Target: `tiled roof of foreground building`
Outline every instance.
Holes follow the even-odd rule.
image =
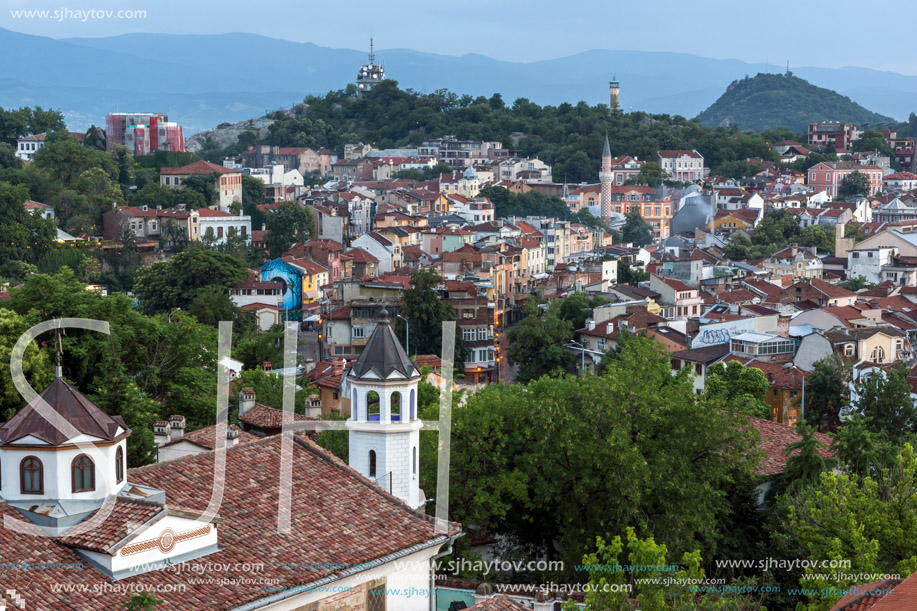
[[[448,536],[434,534],[434,518],[419,514],[301,435],[295,435],[293,445],[290,535],[277,533],[278,494],[282,435],[228,448],[226,452],[225,488],[217,524],[220,550],[204,557],[202,561],[231,565],[263,564],[263,572],[223,571],[211,577],[230,579],[274,579],[280,588],[296,587],[327,578],[330,586],[342,575],[334,569],[307,570],[282,568],[283,563],[350,566],[444,543]],[[0,558],[9,561],[74,564],[82,562],[83,569],[62,568],[41,571],[5,570],[3,588],[15,589],[26,598],[29,610],[90,609],[120,609],[130,598],[129,593],[107,592],[101,595],[91,589],[96,584],[113,586],[114,582],[66,545],[67,540],[23,534],[7,529],[0,545]],[[215,452],[206,452],[130,470],[128,479],[132,482],[165,490],[169,510],[196,513],[206,510],[211,494]],[[153,571],[118,581],[123,587],[185,585],[181,593],[156,592],[163,602],[156,611],[230,609],[275,595],[256,584],[227,587],[192,583],[202,576],[175,569]],[[97,532],[73,536],[69,542],[82,548],[102,549],[110,546],[129,529],[123,527],[129,521],[134,527],[162,511],[160,504],[119,499],[115,510]],[[88,585],[87,592],[54,592],[57,584]],[[0,500],[0,519],[9,516],[22,520],[20,513]],[[458,525],[450,524],[449,536],[458,533]]]

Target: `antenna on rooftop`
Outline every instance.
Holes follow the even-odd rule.
[[[369,64],[375,64],[374,45],[373,36],[371,35],[370,42]]]
[[[56,339],[56,344],[55,348],[56,356],[56,379],[62,379],[62,346],[61,337],[65,330],[59,326],[55,331]]]

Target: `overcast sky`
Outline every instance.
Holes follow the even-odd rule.
[[[594,48],[625,50],[684,52],[714,58],[730,58],[781,65],[836,67],[853,65],[917,75],[917,57],[910,28],[917,14],[917,4],[912,0],[893,0],[873,5],[857,0],[836,0],[829,2],[760,3],[747,0],[653,0],[638,2],[615,0],[493,0],[478,3],[436,2],[428,0],[267,0],[261,1],[207,0],[2,0],[5,10],[0,15],[0,26],[16,31],[59,38],[74,36],[100,37],[135,32],[212,34],[241,31],[324,46],[363,49],[372,33],[380,50],[397,47],[454,55],[478,53],[505,60],[528,61],[558,57]],[[125,10],[146,11],[146,19],[18,19],[11,16],[11,10]]]

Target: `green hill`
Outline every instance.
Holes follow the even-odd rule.
[[[896,123],[893,119],[870,111],[834,91],[818,87],[804,80],[790,75],[760,73],[756,76],[734,81],[717,101],[696,118],[705,125],[714,126],[737,124],[742,129],[760,130],[787,127],[797,132],[805,132],[809,123],[824,121],[842,121],[860,124],[883,125]]]

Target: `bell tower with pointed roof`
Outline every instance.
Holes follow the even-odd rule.
[[[382,309],[381,318],[359,357],[348,374],[351,390],[351,413],[347,423],[349,434],[349,465],[413,508],[420,508],[426,502],[419,488],[419,432],[422,427],[417,411],[417,385],[422,375],[407,355],[392,329],[387,310]]]

